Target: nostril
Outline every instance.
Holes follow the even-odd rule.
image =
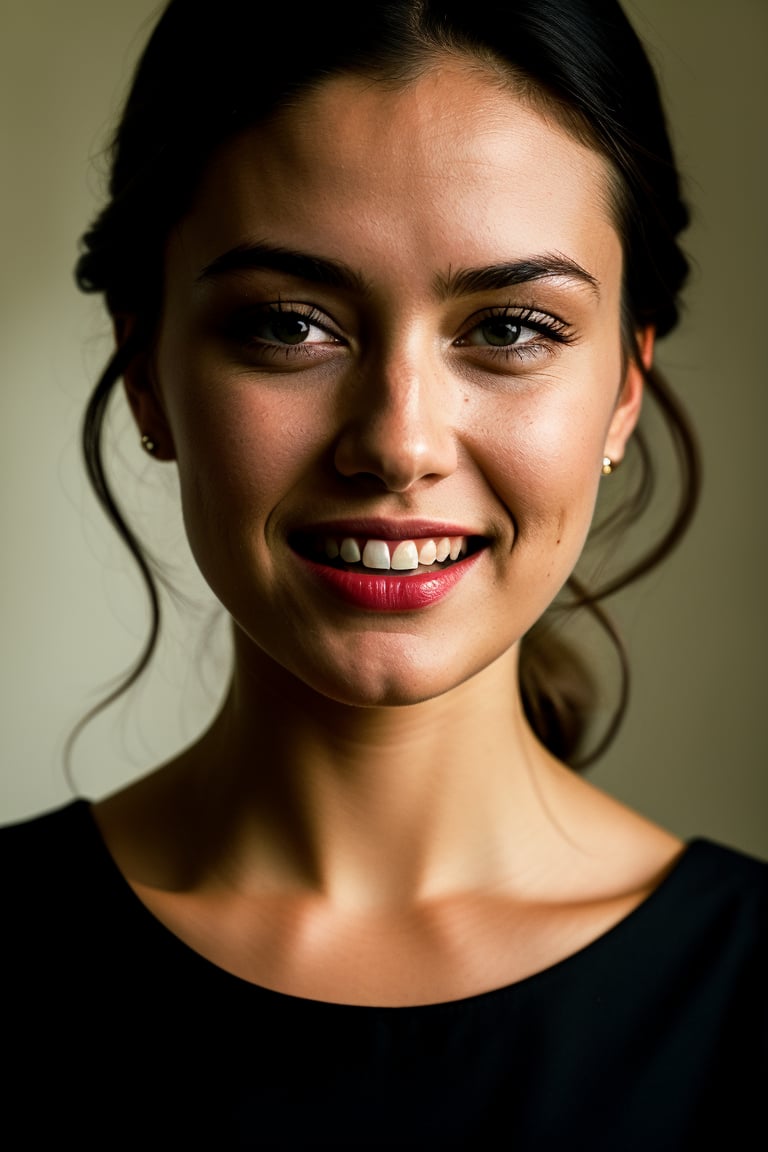
[[[355,483],[356,486],[375,493],[392,490],[384,477],[373,472],[359,471],[345,472],[337,467],[337,470],[341,472],[342,476],[347,480]]]
[[[374,488],[383,487],[390,491],[403,492],[420,480],[429,477],[438,478],[450,475],[457,466],[457,453],[451,438],[446,437],[442,443],[424,438],[408,437],[391,443],[377,442],[374,437],[345,434],[337,445],[334,460],[335,468],[342,476],[366,483]]]
[[[350,414],[349,422],[341,428],[335,448],[335,468],[341,475],[370,481],[371,477],[391,491],[403,492],[422,478],[447,476],[456,469],[458,454],[444,383],[402,367],[378,365],[378,380],[372,380],[352,398],[357,407]]]

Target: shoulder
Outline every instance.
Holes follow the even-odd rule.
[[[690,842],[674,866],[630,925],[632,938],[646,936],[649,944],[672,960],[681,959],[697,970],[720,968],[724,972],[730,970],[735,978],[738,967],[749,964],[754,955],[768,955],[768,863],[707,839],[696,839]]]
[[[692,841],[681,863],[676,885],[672,885],[667,903],[665,929],[667,940],[678,939],[676,961],[671,967],[677,970],[676,995],[668,1001],[670,1014],[682,1006],[681,1021],[686,1021],[678,1039],[678,1051],[697,1052],[696,1061],[708,1072],[710,1135],[721,1129],[724,1145],[744,1147],[735,1133],[735,1114],[753,1119],[744,1121],[744,1132],[754,1139],[754,1125],[763,1125],[764,1080],[768,1070],[768,863],[708,840]],[[675,1034],[674,1023],[668,1029]]]
[[[766,1007],[765,974],[768,969],[768,863],[712,841],[700,839],[691,842],[677,870],[676,883],[671,885],[666,907],[668,931],[681,935],[683,944],[699,957],[699,967],[704,957],[711,957],[711,969],[722,984],[729,983],[742,999],[748,988]],[[695,965],[695,956],[691,954],[691,964]]]
[[[3,825],[0,829],[0,858],[4,863],[25,860],[38,861],[40,852],[54,851],[58,847],[70,847],[79,841],[82,832],[86,831],[90,821],[89,804],[83,800],[76,800],[66,805],[23,820]]]
[[[133,898],[102,841],[88,802],[78,801],[60,809],[0,828],[0,868],[2,872],[3,946],[0,950],[0,982],[5,993],[4,1049],[12,1055],[5,1087],[6,1122],[31,1135],[30,1144],[55,1147],[68,1135],[82,1149],[145,1147],[150,1130],[157,1134],[157,1147],[216,1147],[216,1140],[196,1142],[202,1125],[195,1102],[202,1100],[218,1065],[211,1069],[210,1051],[223,1051],[223,1036],[208,1048],[196,1035],[211,1036],[208,1006],[196,1002],[175,948],[164,949],[165,936]]]
[[[63,981],[68,970],[77,970],[87,957],[96,957],[107,934],[114,934],[114,925],[125,919],[126,901],[121,894],[121,880],[101,839],[87,802],[82,800],[32,818],[0,828],[0,870],[6,947],[0,962],[7,976],[13,970],[24,983],[44,972],[52,978],[53,956]]]
[[[669,917],[669,924],[695,925],[725,917],[742,918],[758,929],[763,921],[768,895],[768,862],[699,836],[686,842],[577,776],[575,780],[566,779],[574,815],[571,826],[586,830],[571,867],[561,870],[585,891],[590,882],[593,894],[614,897],[635,892],[639,909],[649,897],[655,916],[641,919],[649,925]],[[580,870],[578,856],[584,861]]]
[[[686,897],[690,915],[694,918],[698,912],[705,918],[722,917],[765,932],[768,927],[765,914],[768,909],[768,862],[707,839],[696,839],[690,843],[678,867],[680,893]]]
[[[637,1009],[642,1017],[642,1031],[653,1031],[655,1049],[670,1052],[670,1068],[683,1052],[691,1067],[717,1065],[718,1076],[749,1075],[758,1067],[768,1071],[768,994],[765,975],[768,970],[768,864],[725,846],[701,839],[692,841],[661,885],[618,934],[613,959],[620,961]]]
[[[91,872],[90,864],[98,853],[98,839],[87,802],[79,799],[65,806],[28,819],[0,827],[0,874],[3,878],[3,899],[10,899],[28,889],[60,883],[84,866]]]

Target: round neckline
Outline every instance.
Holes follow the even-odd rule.
[[[187,964],[196,967],[210,979],[215,979],[263,997],[272,998],[286,1005],[319,1011],[331,1010],[360,1013],[405,1014],[448,1012],[475,1007],[480,1008],[498,1000],[524,996],[588,962],[596,955],[621,943],[623,937],[634,932],[639,924],[656,914],[688,870],[691,860],[710,842],[699,837],[684,841],[682,850],[653,890],[621,919],[580,948],[552,964],[517,981],[460,998],[418,1004],[400,1005],[359,1004],[303,997],[248,980],[215,963],[194,949],[168,927],[143,903],[119,868],[102,836],[88,800],[80,799],[73,803],[72,808],[79,809],[94,845],[106,864],[114,887],[119,889],[126,904],[165,947],[179,952]]]

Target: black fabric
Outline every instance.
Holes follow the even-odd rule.
[[[768,866],[708,841],[694,840],[660,889],[617,927],[572,957],[517,985],[457,1002],[410,1008],[370,1008],[328,1004],[289,997],[248,984],[216,968],[181,943],[144,909],[113,865],[84,802],[1,831],[4,934],[3,1116],[8,1148],[75,1146],[82,1149],[453,1148],[614,1152],[765,1148],[768,1057]]]

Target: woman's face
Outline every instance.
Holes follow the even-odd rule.
[[[577,561],[590,524],[604,454],[620,459],[639,408],[640,372],[623,364],[620,336],[621,245],[613,224],[605,162],[476,69],[453,62],[398,90],[354,77],[334,78],[273,120],[228,144],[210,166],[191,208],[168,241],[164,310],[149,372],[130,372],[127,385],[139,424],[178,462],[186,526],[198,565],[240,629],[240,649],[259,661],[275,661],[310,686],[335,699],[358,704],[407,704],[445,692],[508,653],[553,600]]]

